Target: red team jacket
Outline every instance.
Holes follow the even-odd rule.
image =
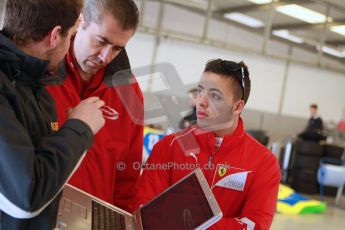
[[[70,52],[66,56],[65,68],[59,71],[68,75],[61,86],[49,86],[48,89],[55,101],[58,113],[59,124],[63,124],[67,117],[67,113],[69,109],[74,107],[82,100],[92,96],[97,96],[104,100],[103,114],[106,119],[105,125],[96,135],[94,139],[94,144],[88,152],[82,163],[70,180],[69,183],[103,200],[129,211],[133,211],[131,205],[135,191],[134,187],[140,174],[140,166],[142,159],[143,137],[143,98],[142,93],[138,84],[132,76],[132,84],[127,84],[115,87],[105,83],[106,79],[111,84],[111,75],[120,70],[129,69],[129,62],[126,53],[124,49],[105,69],[101,69],[88,83],[79,76]]]
[[[243,129],[243,122],[241,118],[237,128],[232,135],[225,136],[221,145],[214,155],[215,138],[214,134],[209,132],[205,133],[196,127],[190,128],[179,133],[170,135],[164,138],[155,145],[149,158],[144,171],[139,180],[137,199],[137,207],[141,204],[145,204],[157,195],[192,171],[197,165],[201,168],[218,202],[223,214],[223,218],[210,228],[213,229],[225,229],[240,230],[246,229],[265,230],[269,229],[272,222],[275,210],[280,179],[280,172],[277,160],[271,152],[246,133]],[[188,135],[194,136],[200,148],[199,152],[189,153],[185,154],[181,148],[180,143],[189,142]],[[170,171],[163,167],[170,167]],[[208,163],[211,157],[211,164]]]

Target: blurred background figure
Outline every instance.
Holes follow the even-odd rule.
[[[192,89],[188,91],[188,95],[192,109],[185,117],[183,117],[179,125],[180,129],[184,129],[196,124],[197,117],[196,116],[196,100],[198,92],[198,89],[196,88],[192,88]]]
[[[311,104],[310,107],[310,113],[311,115],[308,121],[307,125],[305,129],[302,133],[299,134],[299,138],[303,139],[301,140],[314,141],[319,142],[319,141],[327,139],[325,138],[327,137],[323,135],[323,122],[321,118],[319,117],[317,112],[318,110],[318,105],[316,104]]]
[[[306,129],[307,131],[322,132],[323,130],[323,123],[322,119],[318,116],[318,105],[316,104],[311,104],[310,107],[310,116]]]

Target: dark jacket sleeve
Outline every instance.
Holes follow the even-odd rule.
[[[16,118],[14,112],[3,93],[0,97],[0,209],[9,215],[18,218],[31,218],[37,215],[55,198],[79,163],[86,150],[91,146],[93,137],[92,132],[86,124],[79,120],[68,120],[61,128],[58,132],[50,136],[43,137],[38,145],[34,146],[29,136],[28,132]]]

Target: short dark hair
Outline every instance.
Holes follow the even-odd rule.
[[[204,72],[209,72],[213,73],[218,74],[230,80],[234,91],[235,100],[243,99],[246,105],[250,94],[251,82],[249,76],[248,66],[242,61],[237,63],[236,62],[219,59],[215,59],[207,62]],[[242,76],[244,81],[242,85]],[[241,75],[243,70],[243,76]],[[244,85],[244,90],[242,89]]]
[[[318,109],[318,105],[314,103],[310,105],[311,106],[309,107],[317,110]]]
[[[132,0],[86,0],[85,6],[82,11],[83,17],[84,15],[85,24],[84,28],[88,27],[92,21],[97,24],[101,23],[103,15],[106,13],[108,13],[112,15],[114,19],[118,21],[123,30],[132,30],[130,29],[136,30],[139,22],[139,11],[134,1]]]
[[[60,25],[61,27],[61,35],[65,36],[71,27],[73,27],[79,17],[83,4],[83,0],[7,0],[4,24],[4,32],[8,35],[11,40],[20,45],[26,45],[27,43],[32,41],[37,42],[42,40],[55,26]]]

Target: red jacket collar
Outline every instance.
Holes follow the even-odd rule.
[[[233,133],[228,135],[225,135],[223,139],[222,143],[219,149],[220,150],[225,150],[230,148],[233,146],[239,145],[242,141],[245,134],[244,130],[244,126],[242,118],[240,116],[237,127]],[[207,148],[208,152],[213,152],[215,148],[215,141],[216,135],[212,132],[206,132],[198,127],[199,126],[194,126],[195,130],[193,132],[196,137],[198,141],[203,150],[203,148]]]
[[[82,98],[86,98],[92,95],[97,89],[97,91],[107,87],[103,83],[103,78],[105,70],[105,68],[100,69],[88,82],[82,79],[78,71],[77,66],[78,65],[75,59],[73,54],[73,50],[72,46],[71,46],[66,56],[67,68],[67,72],[73,85],[80,96]]]

